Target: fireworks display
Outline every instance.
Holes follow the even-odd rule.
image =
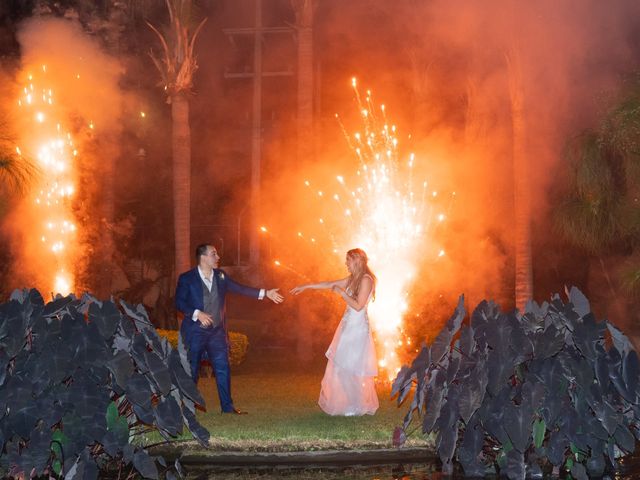
[[[32,201],[35,208],[35,221],[28,230],[31,240],[37,239],[41,246],[41,273],[49,277],[43,286],[53,293],[68,294],[73,290],[74,284],[72,265],[72,259],[76,246],[77,234],[71,208],[71,202],[76,189],[74,161],[78,154],[70,132],[66,128],[58,114],[55,93],[51,86],[47,84],[47,65],[42,65],[26,75],[18,104],[24,126],[21,139],[24,153],[37,160],[37,164],[40,171],[39,181],[33,188]],[[68,81],[79,81],[79,75]],[[18,154],[24,154],[19,148]]]
[[[414,167],[417,160],[413,153],[403,154],[395,125],[389,123],[383,105],[376,109],[369,91],[363,99],[360,95],[354,78],[352,82],[362,123],[362,130],[351,134],[340,122],[347,141],[359,164],[351,176],[336,174],[334,186],[319,189],[311,180],[305,180],[305,184],[319,203],[318,208],[310,207],[310,211],[322,212],[317,219],[317,233],[295,232],[298,237],[314,245],[322,244],[321,250],[326,250],[325,242],[331,242],[330,250],[342,260],[349,249],[359,247],[367,251],[370,266],[378,278],[375,301],[369,304],[369,315],[376,340],[381,379],[392,380],[402,364],[396,351],[412,340],[403,333],[403,318],[407,313],[409,288],[417,279],[419,264],[426,258],[435,262],[446,254],[434,237],[435,230],[447,217],[455,193],[443,195],[431,189],[427,179],[415,178]],[[280,260],[276,265],[284,265]]]

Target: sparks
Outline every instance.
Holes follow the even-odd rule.
[[[18,103],[25,123],[21,140],[26,151],[32,152],[43,172],[40,183],[34,186],[31,194],[37,213],[41,220],[35,222],[31,231],[33,236],[44,245],[44,250],[49,252],[50,258],[42,260],[43,271],[50,275],[46,289],[55,293],[66,295],[74,289],[74,279],[71,272],[72,261],[71,256],[76,245],[76,226],[72,219],[72,210],[69,200],[75,192],[75,185],[73,158],[77,155],[71,134],[66,131],[54,107],[52,88],[41,88],[47,80],[47,67],[43,65],[39,75],[29,74]],[[21,150],[17,147],[16,152],[21,156]]]
[[[364,127],[351,135],[340,122],[342,129],[358,163],[354,177],[335,175],[340,187],[349,194],[341,196],[317,191],[319,197],[330,197],[336,201],[324,208],[340,209],[330,216],[343,224],[334,229],[343,233],[332,235],[333,245],[332,251],[342,256],[349,248],[362,247],[369,255],[371,267],[378,277],[376,300],[369,305],[369,313],[377,343],[380,377],[390,382],[398,371],[401,361],[395,349],[411,344],[410,340],[404,340],[402,328],[403,317],[408,311],[408,290],[417,277],[418,252],[429,251],[433,259],[444,256],[444,251],[435,245],[430,224],[426,227],[423,222],[428,218],[437,218],[439,224],[446,220],[444,213],[434,215],[431,203],[437,200],[437,192],[422,196],[414,194],[413,169],[418,159],[412,152],[405,160],[399,150],[400,143],[395,126],[387,124],[385,107],[376,109],[369,91],[363,103],[356,87],[358,83],[354,77],[352,83]],[[333,227],[327,223],[328,214],[319,220],[327,230]],[[426,190],[427,182],[423,181],[422,186]]]

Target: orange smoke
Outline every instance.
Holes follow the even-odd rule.
[[[57,19],[32,19],[22,25],[18,36],[22,49],[21,69],[16,76],[16,90],[14,100],[14,128],[18,133],[19,154],[28,158],[38,167],[39,175],[20,205],[15,208],[8,223],[11,234],[16,287],[35,287],[46,294],[78,292],[87,287],[86,279],[80,280],[91,260],[87,255],[94,245],[87,245],[88,232],[100,228],[104,215],[100,208],[96,208],[96,199],[109,198],[109,192],[101,189],[116,154],[109,141],[102,142],[100,152],[90,152],[97,131],[111,133],[118,130],[120,94],[116,83],[121,70],[116,62],[102,52],[93,40],[84,33],[76,22]]]

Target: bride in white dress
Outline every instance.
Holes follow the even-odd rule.
[[[379,405],[375,387],[374,379],[377,374],[377,362],[376,353],[367,313],[367,305],[375,295],[375,286],[376,278],[369,268],[366,253],[360,249],[352,249],[347,252],[345,263],[350,275],[342,279],[298,286],[290,291],[296,295],[307,289],[331,289],[342,297],[347,304],[345,312],[326,353],[328,361],[321,385],[320,397],[318,402],[323,411],[330,415],[357,416],[367,414],[374,415]]]

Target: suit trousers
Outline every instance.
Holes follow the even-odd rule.
[[[234,407],[231,395],[229,352],[228,338],[225,329],[220,326],[209,328],[203,328],[198,325],[197,327],[192,329],[190,336],[190,350],[189,355],[192,374],[194,382],[197,383],[201,359],[204,352],[206,351],[215,373],[217,387],[221,408],[223,412],[233,411]]]

